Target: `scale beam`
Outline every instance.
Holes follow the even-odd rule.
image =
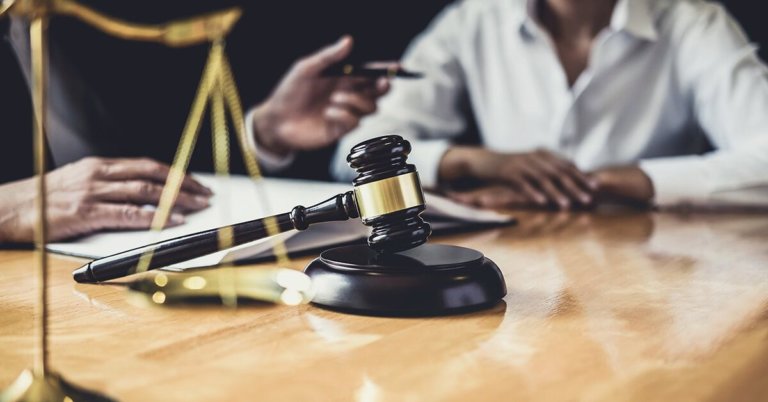
[[[44,15],[60,15],[74,17],[108,34],[125,40],[154,42],[173,47],[180,47],[212,42],[227,35],[242,15],[242,9],[235,7],[184,19],[175,20],[162,24],[139,24],[122,20],[105,14],[71,0],[4,0],[0,6],[0,16],[6,14],[32,19]]]

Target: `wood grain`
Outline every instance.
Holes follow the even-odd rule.
[[[397,319],[344,315],[309,306],[294,307],[248,304],[235,310],[216,306],[146,307],[132,302],[128,291],[119,285],[79,285],[72,281],[70,272],[84,261],[53,256],[51,263],[51,363],[67,379],[126,401],[209,401],[214,400],[319,401],[768,401],[768,215],[685,215],[611,211],[581,214],[519,213],[519,226],[431,240],[479,249],[499,265],[505,276],[509,293],[502,304],[488,311],[449,317]],[[33,309],[36,279],[31,251],[4,251],[0,255],[0,386],[8,385],[21,370],[31,365],[34,344]],[[292,268],[302,269],[309,257],[292,261]]]

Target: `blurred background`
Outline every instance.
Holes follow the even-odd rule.
[[[444,0],[391,0],[387,2],[340,0],[306,1],[252,1],[247,3],[230,0],[170,2],[143,0],[124,1],[106,0],[80,0],[85,4],[128,21],[155,23],[236,5],[243,7],[244,15],[228,39],[227,48],[246,109],[265,99],[285,72],[296,59],[336,40],[345,33],[356,38],[352,61],[397,60],[411,39],[424,29],[437,12],[452,1]],[[116,40],[72,18],[55,18],[51,25],[51,61],[72,71],[72,84],[87,87],[87,95],[77,100],[85,107],[100,110],[90,127],[94,135],[106,131],[100,146],[103,156],[146,155],[168,162],[172,158],[198,83],[208,50],[206,45],[177,49],[153,44]],[[0,116],[3,144],[0,148],[0,183],[32,175],[31,142],[31,105],[26,83],[7,39],[8,23],[0,21]],[[759,3],[746,0],[729,0],[722,2],[741,23],[751,40],[759,44],[768,43],[768,25],[758,11]],[[297,156],[324,168],[300,174],[288,171],[284,175],[327,180],[327,164],[333,150],[328,148]],[[209,124],[206,120],[190,169],[198,171],[211,170]],[[245,173],[239,158],[233,158],[233,171]],[[768,49],[760,48],[760,56],[766,61]]]

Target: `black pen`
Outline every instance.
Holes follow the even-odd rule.
[[[374,78],[379,77],[417,79],[423,77],[423,73],[419,72],[409,71],[398,65],[393,65],[389,67],[372,67],[364,65],[346,64],[339,64],[330,67],[323,72],[323,75],[329,77],[342,77],[346,76],[357,77],[367,77]]]

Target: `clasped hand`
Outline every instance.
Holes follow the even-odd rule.
[[[446,152],[440,164],[440,177],[443,182],[448,183],[461,179],[469,178],[481,181],[484,186],[466,191],[448,191],[447,194],[456,201],[484,208],[507,208],[522,207],[557,208],[563,210],[592,207],[600,183],[593,175],[581,171],[571,162],[551,152],[544,150],[522,153],[500,153],[473,147],[455,147]]]

